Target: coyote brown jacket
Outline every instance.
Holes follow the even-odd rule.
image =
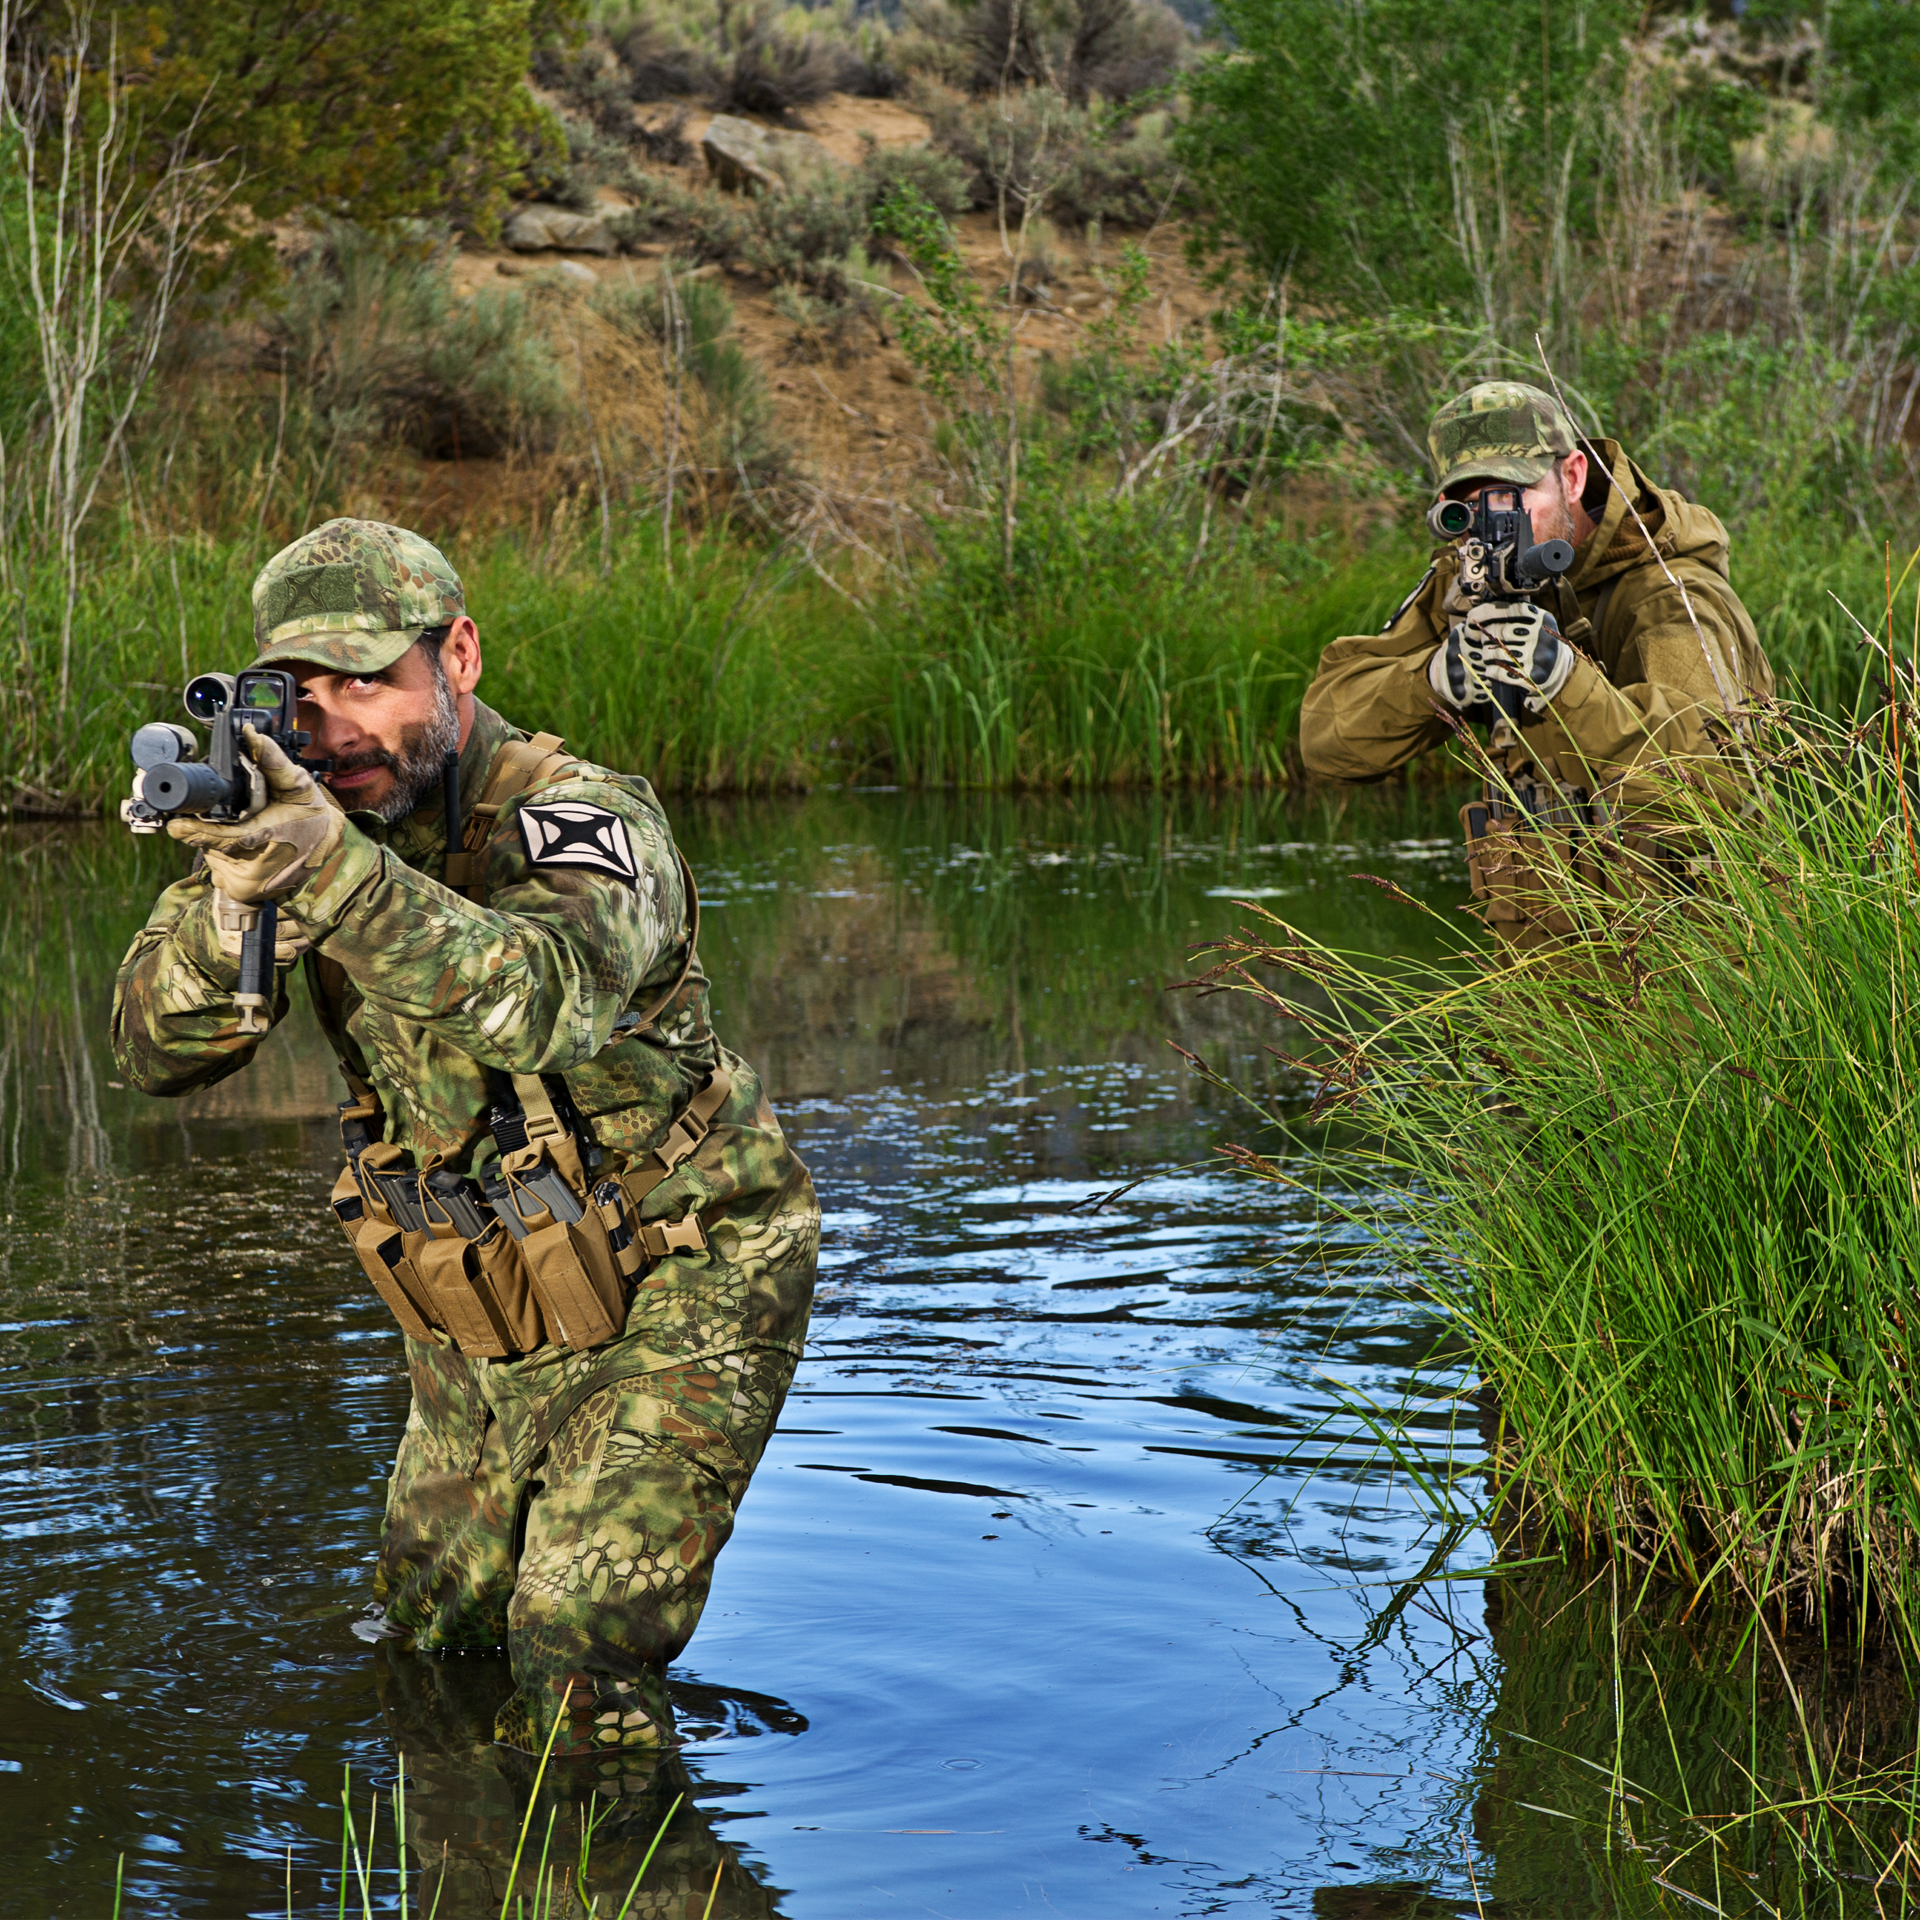
[[[1495,750],[1517,778],[1529,768],[1623,808],[1652,797],[1631,777],[1639,766],[1715,754],[1730,731],[1709,651],[1736,710],[1748,693],[1771,693],[1772,675],[1751,620],[1729,581],[1727,533],[1716,515],[1669,489],[1657,488],[1612,440],[1593,443],[1614,483],[1595,465],[1584,503],[1597,522],[1561,586],[1539,596],[1582,657],[1547,715],[1519,730],[1496,729]],[[1449,545],[1438,551],[1426,575],[1380,634],[1337,638],[1328,645],[1301,708],[1301,753],[1310,773],[1361,783],[1379,779],[1450,736],[1450,728],[1426,678],[1429,661],[1454,616],[1443,605],[1458,563]],[[1656,559],[1622,492],[1630,494],[1659,552]],[[1692,603],[1691,620],[1676,580]]]

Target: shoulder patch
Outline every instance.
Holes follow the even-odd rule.
[[[1430,563],[1428,569],[1379,630],[1381,634],[1387,633],[1409,610],[1433,577],[1437,569],[1437,563]]]
[[[529,859],[535,867],[572,867],[602,873],[634,884],[639,872],[626,821],[606,809],[577,801],[529,802],[521,807],[516,818]]]

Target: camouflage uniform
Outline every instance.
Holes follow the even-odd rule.
[[[817,1252],[818,1206],[750,1067],[722,1047],[712,1028],[680,868],[664,811],[646,781],[575,760],[502,806],[473,862],[484,907],[429,877],[447,867],[446,820],[438,795],[395,824],[354,811],[337,850],[280,904],[312,945],[302,961],[322,1024],[345,1064],[380,1093],[386,1139],[463,1173],[493,1155],[486,1069],[559,1075],[604,1147],[645,1155],[722,1062],[734,1083],[705,1146],[644,1197],[643,1220],[701,1218],[709,1246],[655,1260],[634,1289],[623,1333],[584,1352],[551,1345],[490,1362],[437,1342],[406,1340],[414,1398],[392,1478],[376,1593],[418,1650],[508,1646],[518,1689],[496,1728],[502,1741],[539,1751],[563,1699],[571,1701],[556,1753],[656,1743],[671,1726],[662,1672],[693,1632],[739,1499],[769,1437],[803,1343]],[[305,661],[337,671],[376,672],[464,607],[457,578],[426,541],[374,522],[332,521],[271,561],[253,590],[260,665]],[[149,1093],[175,1096],[239,1070],[258,1044],[235,1028],[236,961],[223,951],[204,871],[167,888],[121,966],[113,1010],[114,1053],[127,1079]],[[470,818],[499,751],[524,737],[479,702],[458,766],[462,809]],[[600,824],[601,842],[543,851],[521,812],[564,805]],[[687,966],[684,979],[652,1026],[615,1033],[616,1021],[652,1004]],[[274,1019],[286,1013],[285,968],[277,974]]]
[[[1729,582],[1727,531],[1711,512],[1650,481],[1613,441],[1582,442],[1554,397],[1519,383],[1491,381],[1443,406],[1428,436],[1441,492],[1478,480],[1532,486],[1565,454],[1585,444],[1592,465],[1582,504],[1594,522],[1569,574],[1538,596],[1577,655],[1570,676],[1536,719],[1494,723],[1488,750],[1503,779],[1487,791],[1496,818],[1516,819],[1506,800],[1517,796],[1526,817],[1551,834],[1580,833],[1605,817],[1630,829],[1660,797],[1656,770],[1719,757],[1732,732],[1721,685],[1735,703],[1772,692],[1772,674],[1751,620]],[[1439,547],[1426,574],[1378,635],[1340,637],[1328,645],[1301,707],[1301,751],[1308,771],[1346,781],[1374,781],[1451,737],[1459,717],[1443,712],[1427,680],[1429,663],[1463,610],[1456,592],[1457,550]],[[1533,924],[1525,890],[1502,901],[1498,885],[1487,909],[1496,934],[1527,945],[1565,930]],[[1476,891],[1483,889],[1484,864],[1475,856]]]

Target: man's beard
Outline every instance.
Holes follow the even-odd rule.
[[[442,783],[445,760],[459,748],[459,721],[457,705],[437,653],[429,652],[435,680],[435,709],[431,719],[403,728],[398,755],[378,749],[338,758],[332,771],[336,774],[383,766],[393,774],[395,783],[385,799],[369,809],[390,826],[405,818]]]

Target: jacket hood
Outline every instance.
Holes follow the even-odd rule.
[[[1569,582],[1575,592],[1584,593],[1634,565],[1648,563],[1646,535],[1627,506],[1630,498],[1662,559],[1689,558],[1724,578],[1728,577],[1729,538],[1723,523],[1709,509],[1687,500],[1676,490],[1657,487],[1613,440],[1587,443],[1612,476],[1605,508],[1588,540],[1579,548]]]

